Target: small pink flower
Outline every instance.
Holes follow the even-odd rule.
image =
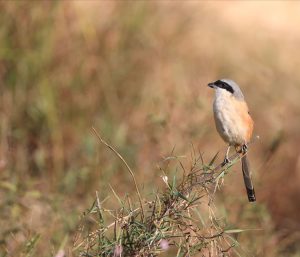
[[[65,257],[65,251],[62,249],[60,249],[55,256],[56,257]]]
[[[6,160],[2,159],[0,161],[0,170],[2,170],[6,167],[7,163]]]
[[[161,249],[166,250],[170,249],[169,248],[169,242],[167,240],[163,239],[160,241],[160,245]]]
[[[122,245],[116,245],[114,251],[114,257],[118,257],[122,256],[123,249]]]

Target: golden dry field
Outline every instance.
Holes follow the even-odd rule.
[[[99,141],[93,132],[92,127],[124,157],[132,169],[143,198],[151,198],[158,191],[163,191],[165,187],[159,166],[163,159],[171,154],[179,156],[187,166],[193,148],[202,155],[207,164],[219,150],[222,156],[227,146],[216,132],[212,110],[213,92],[206,83],[225,77],[235,80],[242,88],[255,123],[255,135],[260,137],[250,147],[249,154],[258,201],[254,204],[248,203],[239,164],[233,166],[232,171],[224,177],[223,185],[217,192],[215,203],[217,215],[224,219],[228,228],[246,230],[232,235],[239,244],[239,251],[228,251],[224,256],[238,256],[281,257],[300,256],[300,23],[300,2],[295,1],[29,1],[0,1],[0,132],[0,256],[85,256],[74,245],[80,229],[82,215],[94,204],[96,193],[109,209],[119,208],[117,197],[131,196],[133,202],[138,202],[132,178],[121,160]],[[161,256],[177,256],[167,251]],[[209,256],[200,252],[197,256]],[[179,177],[180,171],[174,171]]]

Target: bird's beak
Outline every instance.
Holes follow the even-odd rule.
[[[207,85],[212,88],[215,88],[215,86],[214,82],[210,83]]]

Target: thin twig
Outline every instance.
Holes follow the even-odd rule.
[[[135,185],[137,194],[138,195],[141,211],[141,215],[142,221],[144,218],[144,210],[143,208],[141,195],[139,191],[139,190],[134,174],[132,170],[129,166],[125,160],[114,147],[113,147],[105,141],[102,138],[98,133],[94,127],[92,127],[93,130],[95,134],[98,138],[102,144],[103,144],[107,147],[113,152],[117,155],[117,156],[125,165],[130,174],[131,175]]]

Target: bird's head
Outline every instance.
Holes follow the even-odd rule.
[[[217,94],[229,94],[240,100],[243,100],[244,98],[244,97],[239,86],[233,81],[229,79],[221,79],[214,82],[209,83],[208,86],[215,89]]]

